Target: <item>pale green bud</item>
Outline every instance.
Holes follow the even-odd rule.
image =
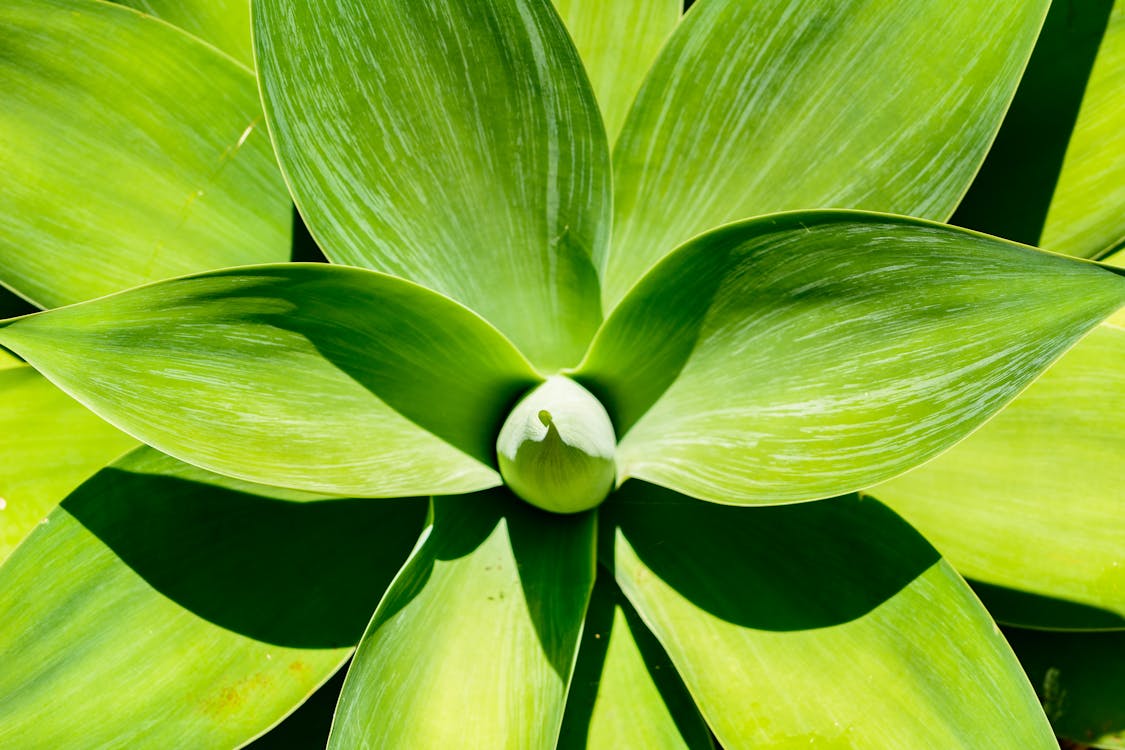
[[[616,440],[610,418],[601,403],[581,385],[565,377],[553,376],[525,396],[512,411],[502,427],[497,440],[497,452],[501,474],[509,488],[524,500],[542,509],[558,513],[575,513],[595,507],[604,500],[612,488],[615,477],[614,455]]]

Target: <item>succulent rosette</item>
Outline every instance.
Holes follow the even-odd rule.
[[[1019,558],[1019,541],[1037,537],[996,486],[946,500],[945,491],[976,460],[997,462],[999,482],[1020,471],[1004,419],[1071,419],[1051,389],[1108,369],[1123,346],[1111,316],[1125,301],[1125,277],[1103,258],[1118,224],[1111,207],[1052,202],[1066,231],[1046,245],[1079,259],[945,224],[985,160],[1048,11],[1046,3],[701,0],[684,16],[679,2],[502,0],[253,0],[251,53],[241,4],[137,3],[142,12],[91,0],[5,0],[0,15],[0,66],[6,78],[3,163],[14,180],[0,190],[2,282],[44,310],[0,321],[0,344],[15,354],[0,371],[13,465],[3,479],[28,499],[6,542],[0,586],[10,607],[0,627],[0,745],[36,747],[227,747],[244,745],[289,714],[351,657],[327,741],[330,748],[788,747],[1049,748],[1056,742],[1034,689],[988,612],[949,562],[880,496],[952,551],[1015,625],[1083,630],[1125,627],[1119,579],[1098,578],[1120,553],[1098,549],[1079,574],[1051,575],[1051,562]],[[305,225],[329,263],[291,262]],[[1112,517],[1112,503],[1098,495],[1083,521]],[[1029,386],[1028,396],[950,452]],[[1021,494],[1034,519],[1049,498]],[[1013,537],[981,547],[1007,521]],[[54,425],[30,442],[25,424]]]

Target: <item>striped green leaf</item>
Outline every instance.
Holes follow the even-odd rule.
[[[9,366],[0,366],[0,472],[0,562],[7,558],[14,548],[62,499],[96,471],[136,446],[135,441],[108,424],[52,385],[28,365],[12,360]]]
[[[250,3],[246,0],[113,0],[119,4],[126,5],[166,21],[206,41],[235,58],[245,65],[253,66],[250,29]]]
[[[1125,516],[1122,512],[1122,484],[1118,463],[1125,450],[1125,330],[1103,323],[980,430],[931,463],[871,490],[923,532],[964,575],[990,585],[980,591],[993,616],[1004,622],[1042,627],[1125,627]]]
[[[609,143],[614,143],[640,86],[660,50],[680,19],[682,12],[682,0],[555,0],[554,4],[566,24],[588,74],[601,111]]]
[[[278,0],[259,0],[254,7],[256,53],[264,103],[281,164],[306,222],[331,260],[400,275],[446,294],[475,310],[503,331],[545,372],[576,363],[600,320],[597,277],[591,258],[607,242],[610,206],[608,147],[594,97],[563,23],[545,0],[493,0],[428,2],[319,0],[295,4]]]
[[[618,492],[602,517],[613,533],[609,542],[617,581],[666,650],[725,750],[897,748],[1048,750],[1057,747],[1039,704],[1013,654],[972,592],[925,540],[882,504],[852,496],[793,506],[735,508],[695,501],[649,485],[632,481]]]
[[[568,696],[565,716],[557,750],[616,750],[620,748],[644,748],[648,750],[712,750],[711,735],[666,654],[636,614],[611,578],[599,572],[588,610],[575,672]]]
[[[172,26],[120,6],[86,0],[9,0],[0,7],[0,170],[0,276],[4,283],[44,308],[92,298],[151,280],[229,265],[288,260],[290,250],[291,204],[263,129],[260,105],[252,73],[225,55]]]
[[[1104,268],[962,230],[906,218],[851,212],[827,211],[782,214],[727,226],[686,244],[653,269],[606,322],[577,376],[605,402],[622,437],[618,451],[618,478],[638,477],[697,497],[726,503],[770,504],[823,498],[866,487],[912,468],[956,443],[1012,398],[1080,336],[1125,302],[1125,278]]]
[[[533,508],[502,489],[491,493],[433,500],[433,524],[381,602],[359,646],[346,680],[328,746],[333,750],[368,747],[384,750],[465,747],[505,750],[554,750],[594,575],[594,514],[552,516]]]
[[[265,484],[333,494],[384,497],[477,490],[500,483],[493,469],[495,430],[513,399],[537,381],[528,364],[493,327],[447,298],[393,277],[357,268],[293,263],[232,269],[153,284],[94,301],[16,319],[0,326],[0,343],[19,353],[51,380],[122,430],[180,459],[223,474]]]
[[[1050,249],[1084,257],[1097,257],[1101,252],[1125,243],[1125,109],[1121,104],[1121,92],[1125,84],[1125,1],[1117,0],[1113,7],[1085,93],[1044,227],[1040,244]]]
[[[828,3],[805,0],[702,0],[686,15],[640,91],[614,152],[615,217],[612,253],[599,259],[604,272],[602,297],[613,306],[645,270],[680,243],[719,224],[776,211],[824,207],[854,208],[947,219],[974,176],[1009,104],[1047,9],[1048,0],[998,4],[984,0],[950,3],[943,0],[844,0]]]
[[[297,504],[292,493],[275,494],[189,468],[151,450],[143,448],[96,475],[76,491],[37,528],[0,569],[6,611],[0,625],[0,747],[75,749],[157,747],[226,748],[238,746],[270,727],[300,703],[346,659],[382,593],[422,528],[426,505],[417,499],[380,503],[350,500]]]

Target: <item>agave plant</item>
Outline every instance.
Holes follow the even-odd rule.
[[[1119,329],[1103,321],[1125,302],[1125,279],[1112,267],[945,225],[982,163],[1031,53],[1048,4],[701,1],[681,18],[679,2],[496,0],[254,1],[252,57],[239,6],[137,3],[183,28],[95,0],[5,0],[0,17],[5,96],[2,281],[46,310],[0,322],[0,344],[19,356],[2,363],[8,510],[21,513],[2,538],[13,551],[0,572],[7,610],[0,629],[0,744],[26,747],[239,747],[271,728],[352,657],[327,740],[329,747],[814,747],[1051,748],[1055,742],[1037,695],[991,617],[949,562],[879,496],[934,536],[1015,625],[1088,629],[1121,626],[1119,578],[1090,576],[1119,553],[1105,548],[1083,569],[1058,574],[1049,559],[1012,564],[1018,542],[991,538],[1007,521],[1019,540],[1037,539],[1005,488],[977,484],[978,466],[1009,449],[1004,420],[1054,424],[1075,412],[1055,391],[1120,362]],[[1075,188],[1051,202],[1069,236],[1042,244],[1085,257],[1103,257],[1121,229],[1117,202],[1093,207]],[[289,196],[330,263],[282,263],[294,255]],[[1122,186],[1072,147],[1073,184]],[[1058,364],[991,424],[919,471],[899,476],[961,442],[1062,356]],[[945,503],[995,504],[975,538],[968,512],[942,513]],[[1086,518],[1113,517],[1112,488]],[[1017,455],[995,472],[1006,481],[1019,472]],[[56,425],[33,440],[22,424]],[[979,492],[946,499],[951,485]]]

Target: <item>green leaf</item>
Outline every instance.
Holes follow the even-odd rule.
[[[1033,626],[1072,628],[1125,627],[1125,517],[1123,513],[1119,459],[1125,452],[1125,330],[1103,323],[980,430],[931,463],[871,490],[924,533],[963,574],[985,583],[1015,590],[1009,594],[989,588],[980,590],[991,613],[1000,621]],[[1054,605],[1037,597],[1061,600]]]
[[[240,745],[282,718],[335,671],[357,641],[374,606],[422,527],[426,505],[416,500],[376,503],[348,500],[307,503],[284,502],[254,488],[188,469],[150,449],[141,449],[104,470],[76,491],[20,546],[0,570],[0,586],[7,606],[0,622],[0,746],[39,748],[231,747]]]
[[[296,750],[300,748],[323,748],[326,744],[335,710],[346,671],[342,668],[292,713],[266,733],[245,746],[245,750]]]
[[[1098,633],[1066,633],[1005,628],[1004,632],[1036,688],[1048,717],[1057,734],[1091,747],[1125,750],[1125,631]]]
[[[660,50],[680,19],[682,12],[682,0],[554,0],[555,7],[566,24],[588,74],[601,111],[609,143],[614,143],[636,94]]]
[[[1058,747],[1023,672],[995,626],[963,581],[914,530],[880,503],[851,496],[802,505],[747,509],[701,503],[649,485],[632,481],[612,499],[603,516],[618,583],[668,653],[719,740],[727,750],[898,748],[1049,750]]]
[[[162,19],[208,42],[248,66],[253,66],[250,29],[250,3],[246,0],[113,0],[120,4],[128,6]]]
[[[726,503],[767,504],[817,499],[860,489],[908,470],[954,444],[1011,399],[1087,330],[1125,301],[1125,279],[1092,263],[1065,258],[963,230],[908,218],[838,211],[786,213],[731,225],[700,237],[671,254],[638,285],[605,324],[577,376],[609,409],[621,440],[617,454],[619,481],[635,476],[697,497]]]
[[[1113,5],[1113,0],[1062,1],[1052,3],[1029,63],[995,140],[977,175],[949,223],[1034,246],[1039,246],[1048,209],[1055,193],[1066,150],[1077,120],[1083,96]]]
[[[610,202],[608,149],[594,96],[561,20],[544,0],[493,0],[428,2],[317,0],[294,5],[280,0],[259,0],[254,7],[256,50],[265,107],[281,163],[305,221],[330,259],[402,276],[446,294],[474,309],[510,337],[545,373],[577,362],[600,321],[597,277],[591,258],[608,240]]]
[[[1041,242],[1044,247],[1084,257],[1095,257],[1102,252],[1125,242],[1125,179],[1125,112],[1121,105],[1121,92],[1125,82],[1125,2],[1118,0],[1114,6],[1083,99],[1080,111],[1046,220]]]
[[[615,215],[612,255],[598,258],[603,270],[603,298],[610,309],[650,265],[690,237],[723,223],[781,210],[829,207],[865,209],[940,219],[948,217],[973,178],[1009,104],[1047,9],[1048,0],[998,4],[981,0],[953,3],[942,0],[889,1],[843,0],[827,4],[790,0],[704,0],[687,14],[641,89],[614,152]]]
[[[328,748],[376,747],[382,749],[468,747],[520,750],[554,750],[594,575],[594,513],[562,516],[538,512],[503,489],[473,496],[433,499],[433,524],[381,602],[361,642],[346,679]]]
[[[261,124],[261,110],[251,73],[213,48],[166,24],[126,8],[87,0],[8,0],[0,10],[0,167],[5,178],[0,189],[0,276],[6,284],[44,308],[96,297],[155,279],[237,264],[288,260],[292,207]]]
[[[7,558],[17,544],[68,494],[95,472],[136,445],[135,441],[108,424],[53,386],[28,365],[14,362],[12,366],[0,368],[0,474],[0,562]]]
[[[384,497],[477,490],[500,483],[493,468],[495,435],[511,401],[538,381],[525,360],[488,324],[447,298],[402,280],[362,269],[293,263],[226,270],[153,284],[94,301],[18,319],[0,327],[0,343],[16,351],[52,381],[118,427],[162,451],[212,471],[265,484],[332,494]]]
[[[643,748],[647,750],[687,750],[691,748],[712,749],[711,735],[664,651],[633,610],[614,582],[599,571],[588,611],[557,750],[616,750],[620,748]]]

